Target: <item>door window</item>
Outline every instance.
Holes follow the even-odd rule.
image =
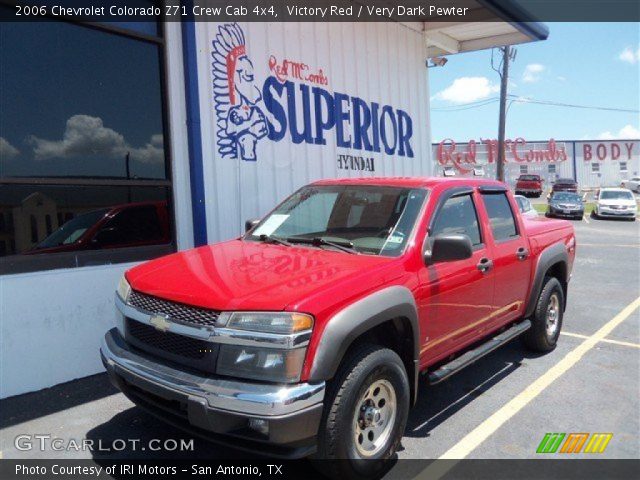
[[[430,233],[430,236],[442,235],[463,234],[468,235],[473,246],[482,244],[478,219],[476,210],[470,194],[460,196],[449,198],[444,204],[438,214]]]
[[[515,220],[509,201],[505,193],[482,194],[489,219],[491,228],[495,241],[500,241],[509,239],[518,236]]]

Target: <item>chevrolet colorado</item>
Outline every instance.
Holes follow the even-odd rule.
[[[243,237],[170,255],[129,269],[121,280],[116,293],[117,327],[107,332],[100,350],[111,381],[135,403],[193,433],[272,455],[348,459],[335,467],[362,477],[374,473],[399,447],[410,407],[416,402],[419,382],[438,383],[519,335],[526,346],[541,353],[553,350],[559,337],[576,246],[573,228],[566,220],[522,219],[513,196],[502,183],[488,180],[439,178],[363,178],[320,181],[299,189],[260,221],[251,223]]]

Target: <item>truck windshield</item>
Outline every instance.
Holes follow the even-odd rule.
[[[360,185],[331,185],[319,186],[314,185],[303,187],[282,203],[244,237],[249,240],[263,240],[267,239],[287,241],[294,243],[308,243],[319,247],[338,250],[332,243],[342,246],[347,246],[359,253],[388,256],[397,256],[402,254],[413,229],[417,217],[427,195],[427,190],[396,187]]]

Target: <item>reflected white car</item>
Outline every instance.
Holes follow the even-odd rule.
[[[596,193],[595,200],[595,207],[593,211],[594,217],[599,218],[605,217],[612,218],[627,218],[633,221],[636,217],[638,210],[637,202],[631,190],[624,188],[602,188]]]
[[[521,215],[528,218],[535,218],[539,216],[537,211],[533,207],[529,199],[521,195],[515,195],[515,198],[518,205]]]

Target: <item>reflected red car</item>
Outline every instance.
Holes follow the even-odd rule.
[[[168,244],[171,240],[171,236],[168,207],[166,201],[158,202],[143,202],[126,204],[104,208],[80,214],[68,221],[41,242],[23,254],[32,254],[53,253],[95,249],[109,249],[161,244]]]

